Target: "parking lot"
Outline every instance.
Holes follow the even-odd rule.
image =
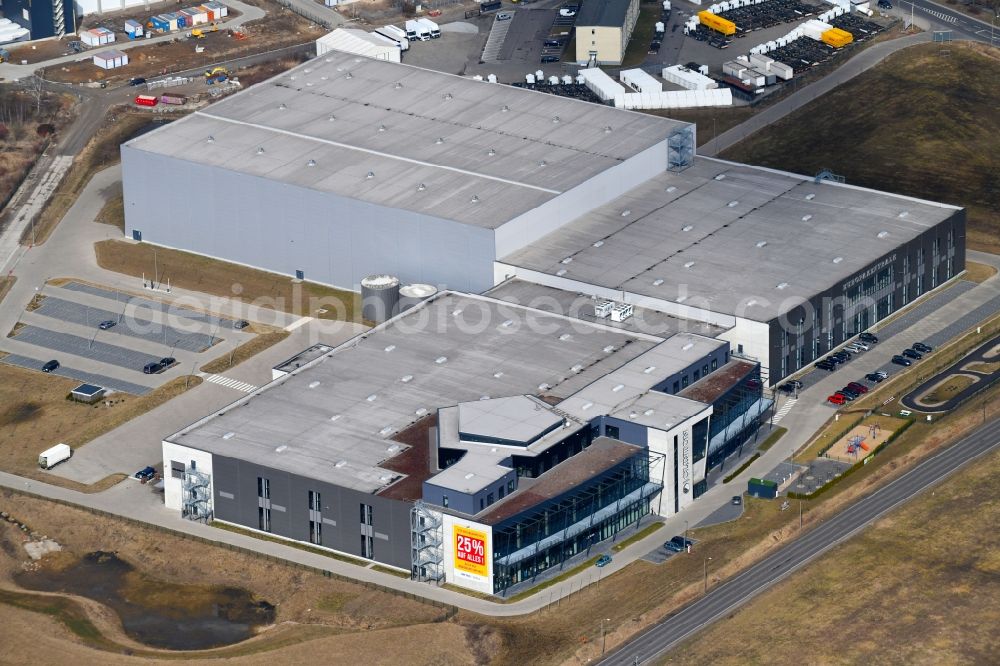
[[[14,329],[0,340],[0,350],[8,353],[1,362],[40,371],[48,361],[59,361],[54,374],[98,385],[113,391],[141,395],[177,376],[196,372],[199,366],[252,338],[252,332],[234,329],[234,320],[191,309],[169,305],[154,298],[124,293],[94,285],[71,281],[62,285],[45,285],[20,317]]]

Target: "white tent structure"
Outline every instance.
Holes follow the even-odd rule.
[[[355,29],[339,28],[315,41],[317,56],[321,56],[331,51],[338,51],[350,53],[375,59],[399,63],[401,59],[401,50],[398,44],[380,35]]]

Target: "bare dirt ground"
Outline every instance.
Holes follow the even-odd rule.
[[[129,49],[130,64],[113,70],[103,70],[94,65],[90,58],[86,57],[81,61],[45,68],[44,76],[51,80],[69,83],[106,82],[113,84],[126,82],[133,77],[150,77],[201,68],[222,61],[269,51],[312,41],[325,34],[326,30],[270,0],[258,0],[258,4],[270,12],[264,19],[245,24],[242,29],[247,39],[238,40],[225,29],[206,34],[203,39],[186,38],[181,31],[175,40]],[[196,52],[196,47],[204,48],[202,52]]]
[[[870,424],[859,425],[838,439],[824,455],[828,458],[853,464],[861,460],[877,447],[883,443],[893,434],[894,430],[880,423],[877,418]],[[853,453],[849,452],[851,440],[856,437],[860,437],[864,446],[859,446]],[[873,437],[871,425],[877,424],[877,428]]]

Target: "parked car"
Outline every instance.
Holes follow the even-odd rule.
[[[105,320],[100,322],[98,326],[100,330],[107,330],[115,326],[117,322],[114,320]]]
[[[146,364],[143,368],[143,372],[146,374],[155,374],[163,370],[163,366],[158,362],[151,362]]]
[[[787,394],[791,394],[795,392],[797,388],[793,384],[789,383],[782,383],[777,389]]]
[[[249,326],[249,322],[243,319],[234,321],[233,325],[233,329],[237,330],[241,330]]]
[[[607,554],[604,554],[599,557],[595,563],[597,567],[603,567],[609,564],[612,560],[611,556]]]
[[[923,357],[921,353],[912,348],[907,348],[901,353],[905,357],[914,360],[919,360]]]
[[[50,360],[43,365],[41,369],[43,373],[50,373],[54,371],[60,367],[60,364],[58,360]]]
[[[847,401],[846,397],[840,394],[835,393],[827,397],[828,402],[835,405],[844,405]]]
[[[933,351],[933,347],[921,342],[917,342],[912,345],[913,349],[923,354],[927,354]]]
[[[145,481],[153,478],[156,474],[155,470],[152,466],[148,466],[134,474],[134,478]]]
[[[552,39],[548,39],[543,41],[543,46],[548,47],[555,48],[559,48],[563,45],[561,41]]]
[[[814,367],[828,371],[832,371],[836,369],[836,364],[829,360],[825,359],[815,363]]]
[[[879,373],[874,372],[872,373],[868,373],[865,377],[865,379],[871,382],[876,383],[880,383],[886,378]]]
[[[875,344],[879,342],[879,340],[877,336],[869,332],[862,332],[858,337],[861,341],[870,344]]]
[[[731,497],[731,505],[737,506],[741,506],[742,504],[742,498],[741,494],[736,496]]]
[[[865,394],[870,390],[865,386],[857,382],[851,382],[847,384],[847,388],[848,388],[855,392],[861,394]]]
[[[838,359],[838,362],[842,363],[848,361],[852,356],[850,352],[843,350],[841,350],[834,353],[831,357]]]
[[[552,63],[559,62],[560,60],[559,56],[551,55],[542,55],[540,61],[542,63]]]
[[[849,401],[852,401],[857,398],[858,398],[860,394],[846,387],[844,387],[836,392],[846,397],[845,398]]]
[[[146,79],[142,77],[134,77],[130,79],[129,84],[131,86],[137,86],[142,85],[146,83]]]
[[[501,12],[496,15],[496,21],[505,21],[513,19],[513,14],[508,12]]]
[[[866,351],[870,350],[870,346],[864,341],[860,339],[852,343],[852,346],[859,347],[861,350]]]
[[[912,365],[912,361],[904,356],[898,355],[894,355],[891,360],[892,363],[899,365],[908,367]]]
[[[176,359],[173,357],[163,357],[159,362],[163,369],[169,368],[176,363]]]
[[[843,350],[853,353],[859,353],[865,350],[861,348],[861,347],[854,343],[846,346]]]
[[[575,8],[564,7],[559,10],[559,15],[563,17],[574,17],[577,13]]]

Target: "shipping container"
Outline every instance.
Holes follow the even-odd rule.
[[[155,107],[158,102],[157,97],[153,96],[145,95],[138,95],[134,101],[136,105],[150,107]]]
[[[821,40],[825,43],[836,48],[840,48],[849,44],[853,41],[853,37],[851,33],[838,28],[833,28],[826,31],[821,34]]]
[[[409,42],[404,31],[394,26],[389,25],[375,29],[375,33],[384,37],[396,43],[403,52],[409,49]]]
[[[43,469],[50,469],[58,463],[68,459],[72,456],[72,449],[66,444],[60,443],[44,451],[39,455],[38,462],[39,466]]]
[[[187,98],[182,95],[178,95],[164,94],[160,96],[160,102],[164,104],[173,105],[182,105],[187,103]]]
[[[698,18],[701,24],[726,36],[730,36],[736,33],[736,25],[732,22],[727,20],[708,11],[703,10],[698,13]]]

